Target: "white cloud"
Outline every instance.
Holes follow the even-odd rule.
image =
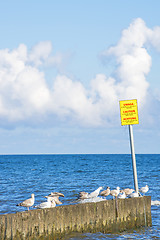
[[[73,81],[65,76],[57,76],[57,77],[54,83],[53,94],[53,107],[56,113],[61,116],[71,117],[79,121],[82,125],[85,124],[99,125],[101,120],[99,115],[96,115],[96,110],[89,96],[87,91],[81,83]]]
[[[116,76],[119,82],[114,86],[118,88],[118,97],[122,99],[130,99],[135,98],[139,100],[140,104],[145,102],[145,99],[149,85],[146,79],[146,75],[149,73],[151,66],[151,58],[147,51],[144,47],[148,40],[148,38],[152,32],[145,25],[144,21],[141,19],[136,19],[129,27],[122,32],[122,36],[120,40],[116,46],[111,47],[103,53],[103,56],[109,57],[110,55],[116,57],[117,64]]]
[[[103,57],[115,57],[117,63],[114,76],[108,77],[103,74],[98,74],[90,81],[90,89],[86,89],[81,82],[74,81],[66,76],[58,75],[54,80],[52,90],[48,86],[45,77],[45,73],[39,68],[49,64],[58,67],[63,61],[63,56],[59,54],[52,55],[52,44],[48,41],[39,43],[29,51],[25,45],[21,44],[18,48],[13,50],[5,49],[0,50],[0,117],[1,121],[5,121],[17,123],[22,122],[30,122],[34,118],[39,122],[44,117],[58,116],[59,120],[65,119],[73,120],[82,125],[93,126],[99,126],[113,121],[119,112],[119,100],[137,98],[141,108],[145,105],[146,97],[148,93],[149,86],[146,77],[151,68],[151,57],[147,51],[147,45],[150,44],[158,50],[160,50],[160,28],[156,26],[153,30],[146,27],[145,22],[141,19],[135,19],[127,29],[123,30],[122,35],[117,45],[111,47],[103,53]]]
[[[38,67],[43,66],[54,66],[60,70],[63,65],[64,58],[66,58],[66,56],[60,53],[56,53],[55,55],[52,55],[52,43],[49,41],[43,41],[45,42],[40,42],[31,49],[28,53],[28,58],[27,60],[28,64],[32,65],[38,68]]]
[[[28,56],[28,59],[31,63],[32,61],[34,65],[38,66],[44,64],[48,59],[51,53],[52,49],[52,45],[50,41],[46,41],[44,42],[40,42],[32,48]]]
[[[157,27],[154,27],[153,31],[150,32],[149,37],[148,37],[151,44],[160,52],[160,27],[159,26],[155,26]]]
[[[45,81],[44,74],[35,67],[28,65],[28,58],[27,49],[25,45],[20,45],[16,50],[10,51],[6,49],[0,51],[0,94],[1,98],[0,105],[0,112],[1,118],[5,118],[10,121],[14,121],[27,118],[32,116],[36,112],[42,113],[47,107],[50,95],[49,89],[48,89]]]

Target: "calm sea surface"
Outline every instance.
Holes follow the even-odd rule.
[[[0,214],[13,213],[26,210],[25,208],[16,206],[16,204],[30,197],[31,193],[35,193],[35,204],[45,201],[43,196],[47,195],[52,191],[62,192],[66,197],[60,199],[65,205],[72,204],[76,199],[79,192],[82,191],[92,192],[100,186],[115,188],[118,186],[121,188],[129,187],[134,188],[132,165],[131,155],[107,154],[102,155],[98,154],[75,154],[73,155],[0,155]],[[124,232],[120,234],[104,234],[100,233],[92,234],[77,234],[69,237],[68,239],[82,239],[86,240],[109,239],[160,239],[160,158],[160,154],[139,155],[139,153],[136,157],[139,188],[148,184],[149,186],[149,192],[145,195],[150,195],[152,199],[152,227],[139,229],[135,231]]]

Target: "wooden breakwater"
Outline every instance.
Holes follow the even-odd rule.
[[[65,239],[66,235],[72,232],[94,232],[113,233],[119,231],[123,231],[128,229],[132,229],[143,226],[152,226],[151,213],[151,199],[150,195],[145,197],[125,199],[117,199],[117,205],[115,200],[108,200],[95,203],[90,203],[71,205],[66,205],[48,209],[39,209],[21,212],[18,212],[14,214],[10,214],[0,215],[0,240],[6,240],[10,239],[15,240],[22,240],[26,239],[30,240],[43,239]]]

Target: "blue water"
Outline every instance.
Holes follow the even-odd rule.
[[[129,187],[134,188],[132,165],[131,155],[107,154],[86,154],[77,154],[72,155],[0,155],[0,214],[13,213],[26,210],[25,208],[16,206],[16,204],[30,197],[31,193],[35,193],[35,205],[45,200],[43,196],[47,195],[52,191],[62,192],[66,197],[59,199],[66,205],[73,204],[76,199],[79,192],[84,191],[90,192],[93,191],[100,186],[115,188],[118,186],[121,188]],[[145,186],[147,183],[149,186],[149,192],[145,195],[150,195],[153,201],[160,201],[160,154],[141,155],[139,153],[136,157],[139,187]],[[99,233],[77,234],[72,236],[68,239],[91,239],[89,240],[99,239],[160,239],[160,205],[152,205],[151,209],[152,213],[152,227],[142,228],[135,231],[124,232],[120,234],[105,234]]]

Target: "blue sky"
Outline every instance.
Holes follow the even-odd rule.
[[[160,72],[160,20],[159,13],[160,1],[140,0],[130,1],[126,0],[120,1],[95,0],[79,1],[68,0],[24,1],[3,1],[0,5],[0,29],[1,33],[0,44],[0,154],[35,153],[130,153],[128,126],[121,126],[119,100],[138,99],[139,124],[133,126],[135,153],[160,153],[160,82],[159,78]]]

